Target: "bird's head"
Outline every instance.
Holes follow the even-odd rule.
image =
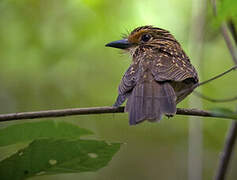
[[[176,41],[173,36],[169,33],[169,31],[159,28],[151,26],[143,26],[136,28],[127,36],[121,40],[111,42],[105,45],[108,47],[118,48],[132,52],[139,47],[158,47],[161,41]]]

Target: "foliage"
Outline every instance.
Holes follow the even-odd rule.
[[[36,123],[31,123],[33,122],[27,123],[17,124],[9,126],[0,130],[0,147],[21,142],[26,142],[31,141],[37,138],[69,138],[67,139],[74,138],[79,138],[80,136],[93,134],[92,133],[92,132],[86,129],[80,128],[77,126],[69,123],[61,122],[62,121],[56,122],[51,121],[47,120],[49,121],[40,121]]]
[[[91,140],[84,140],[79,137],[83,135],[90,134],[92,133],[85,129],[79,128],[78,126],[64,122],[42,121],[35,123],[26,123],[15,125],[0,129],[1,136],[0,141],[1,146],[4,146],[15,143],[20,143],[28,141],[28,145],[7,157],[0,161],[0,172],[2,180],[19,180],[38,175],[49,175],[63,173],[74,173],[90,171],[95,171],[107,165],[113,156],[119,149],[121,143],[106,143],[105,141]]]

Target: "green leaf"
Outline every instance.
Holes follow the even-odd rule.
[[[213,108],[215,109],[211,109],[212,114],[216,115],[217,116],[226,116],[230,117],[234,119],[237,119],[237,113],[229,109],[225,108]]]
[[[6,146],[1,146],[0,149],[0,161],[1,161],[6,158],[11,156],[11,155],[15,153],[20,149],[27,147],[29,144],[29,142],[25,143],[18,143]]]
[[[36,140],[29,144],[29,146],[19,151],[10,157],[5,159],[0,162],[0,168],[1,180],[20,180],[37,175],[45,175],[63,173],[73,173],[91,171],[95,171],[107,165],[110,160],[111,160],[113,155],[119,150],[121,143],[111,143],[109,144],[103,141],[89,140],[84,140],[76,139],[78,140],[60,139],[51,139],[40,139]]]
[[[37,138],[79,138],[80,136],[85,135],[93,134],[92,132],[86,129],[80,128],[76,125],[70,123],[64,122],[57,122],[50,120],[45,121],[33,122],[32,122],[13,125],[0,129],[0,146],[4,146],[12,144],[24,142],[31,141]]]

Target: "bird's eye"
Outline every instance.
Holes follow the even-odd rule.
[[[151,35],[147,34],[143,34],[145,35],[142,35],[141,40],[144,42],[146,42],[150,40],[151,39]]]

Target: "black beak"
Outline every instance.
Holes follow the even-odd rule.
[[[128,42],[128,39],[121,39],[123,40],[114,41],[109,43],[104,46],[108,47],[112,47],[122,49],[126,49],[132,46],[132,44]]]

